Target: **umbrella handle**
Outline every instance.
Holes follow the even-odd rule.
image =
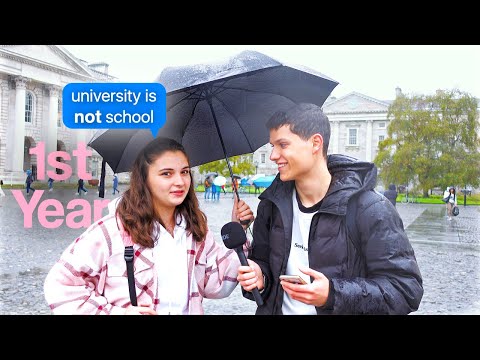
[[[232,186],[233,189],[237,197],[238,201],[240,200],[239,194],[236,186]],[[240,223],[242,225],[249,225],[250,221],[251,220],[241,220]],[[233,180],[233,175],[232,177],[232,182]]]

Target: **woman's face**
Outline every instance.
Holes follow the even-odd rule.
[[[152,195],[155,208],[161,207],[166,208],[174,208],[182,203],[186,197],[191,184],[190,169],[186,156],[181,151],[168,151],[157,158],[148,168],[147,185]]]

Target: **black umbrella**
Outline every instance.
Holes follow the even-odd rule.
[[[194,166],[225,158],[233,181],[234,176],[228,157],[254,152],[269,141],[269,133],[264,124],[276,111],[286,110],[296,104],[303,102],[312,103],[321,106],[338,83],[326,76],[311,69],[284,64],[261,53],[250,51],[245,51],[224,62],[212,64],[205,64],[164,68],[156,80],[164,86],[167,92],[167,111],[166,122],[157,135],[173,138],[183,145],[190,158],[190,165]],[[154,138],[149,130],[102,130],[88,144],[99,153],[115,172],[129,171],[140,149]]]

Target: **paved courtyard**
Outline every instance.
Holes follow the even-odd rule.
[[[396,204],[413,247],[423,276],[425,292],[419,310],[411,315],[442,314],[480,314],[480,206],[460,206],[460,215],[449,222],[445,217],[445,205]],[[43,297],[43,282],[48,271],[63,251],[84,229],[71,229],[64,224],[54,229],[46,229],[39,222],[36,209],[33,213],[31,229],[24,227],[24,214],[8,187],[4,186],[6,197],[0,198],[0,315],[47,315],[51,313]],[[240,287],[237,287],[233,294],[228,298],[220,300],[205,300],[205,313],[210,314],[250,315],[255,313],[255,303],[242,297]],[[210,225],[220,242],[220,228],[230,220],[231,209],[233,202],[231,194],[222,194],[219,202],[203,200],[203,193],[199,193],[198,197],[203,211],[207,214]],[[45,192],[40,201],[47,199],[57,199],[67,209],[68,202],[78,198],[74,190],[56,189],[52,193]],[[94,200],[99,200],[97,192],[93,189],[81,197],[93,205]],[[242,195],[255,211],[259,200],[253,195]],[[105,199],[113,199],[109,191]],[[74,210],[64,210],[68,213]]]

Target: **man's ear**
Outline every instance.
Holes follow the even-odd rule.
[[[323,138],[321,134],[317,133],[313,135],[312,135],[311,139],[312,141],[313,149],[313,153],[315,154],[319,152],[321,152],[318,154],[322,154],[323,148]]]

